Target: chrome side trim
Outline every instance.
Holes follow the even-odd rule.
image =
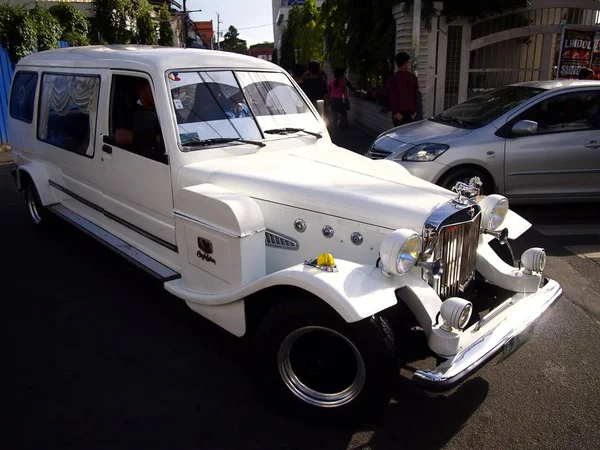
[[[213,231],[221,233],[234,238],[242,238],[250,236],[255,234],[260,233],[266,230],[264,227],[254,231],[246,233],[241,234],[237,234],[225,229],[201,220],[197,218],[183,213],[175,209],[173,212],[175,216],[179,217],[207,228]]]
[[[299,245],[298,241],[290,237],[274,231],[269,229],[267,229],[265,233],[265,240],[266,246],[271,247],[278,248],[295,251],[299,249]]]
[[[547,309],[562,296],[563,289],[555,280],[548,279],[546,285],[539,289],[536,293],[523,297],[508,309],[518,308],[489,330],[475,330],[476,325],[463,332],[464,336],[480,332],[484,333],[466,347],[460,350],[458,354],[444,362],[432,370],[417,370],[414,374],[412,382],[418,387],[431,392],[443,392],[454,388],[462,381],[474,373],[510,345],[511,340],[536,322]]]
[[[149,233],[148,232],[129,222],[124,220],[92,202],[89,201],[75,193],[49,179],[49,185],[63,192],[76,200],[97,211],[116,222],[134,231],[152,241],[174,252],[178,253],[178,247],[175,245]]]
[[[48,210],[75,226],[119,254],[160,280],[166,282],[180,277],[180,274],[176,272],[108,232],[60,204],[48,206]]]

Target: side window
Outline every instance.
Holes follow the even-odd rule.
[[[12,118],[29,123],[31,123],[33,119],[34,101],[38,76],[36,72],[26,72],[20,71],[15,74],[10,100],[10,114]]]
[[[113,75],[109,124],[111,139],[110,143],[123,149],[154,160],[166,162],[163,140],[154,100],[151,84],[147,78],[137,76],[121,75]]]
[[[37,138],[42,141],[63,149],[92,158],[94,154],[94,141],[100,80],[98,76],[55,74],[43,74],[39,104]]]
[[[538,129],[537,134],[544,134],[561,132],[582,131],[600,128],[599,104],[600,96],[600,91],[581,91],[579,92],[569,93],[555,96],[547,100],[541,102],[529,109],[519,116],[517,120],[531,120],[538,123]]]

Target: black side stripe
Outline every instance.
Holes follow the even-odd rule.
[[[77,194],[50,180],[49,179],[49,184],[53,187],[63,192],[76,200],[93,209],[101,213],[112,220],[134,231],[152,241],[174,252],[178,253],[178,247],[148,232],[129,222],[124,220],[92,202],[83,198]]]

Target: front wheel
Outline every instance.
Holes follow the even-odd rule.
[[[29,216],[34,225],[41,226],[46,223],[47,213],[41,202],[39,195],[35,186],[33,183],[28,183],[25,189],[25,199]]]
[[[264,387],[278,403],[307,418],[338,423],[352,423],[380,413],[390,399],[392,387],[398,376],[398,371],[394,356],[394,339],[390,328],[383,318],[372,317],[351,325],[324,307],[310,307],[304,302],[285,302],[271,310],[260,325],[255,340],[255,347],[260,379]]]
[[[437,184],[449,190],[453,188],[457,182],[462,182],[468,185],[471,178],[476,177],[480,178],[482,185],[480,194],[485,195],[491,195],[494,191],[494,183],[488,176],[481,171],[474,168],[464,167],[454,170],[452,170],[440,178]]]

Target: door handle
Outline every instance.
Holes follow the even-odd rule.
[[[102,151],[109,154],[112,154],[112,147],[106,144],[102,146]]]

